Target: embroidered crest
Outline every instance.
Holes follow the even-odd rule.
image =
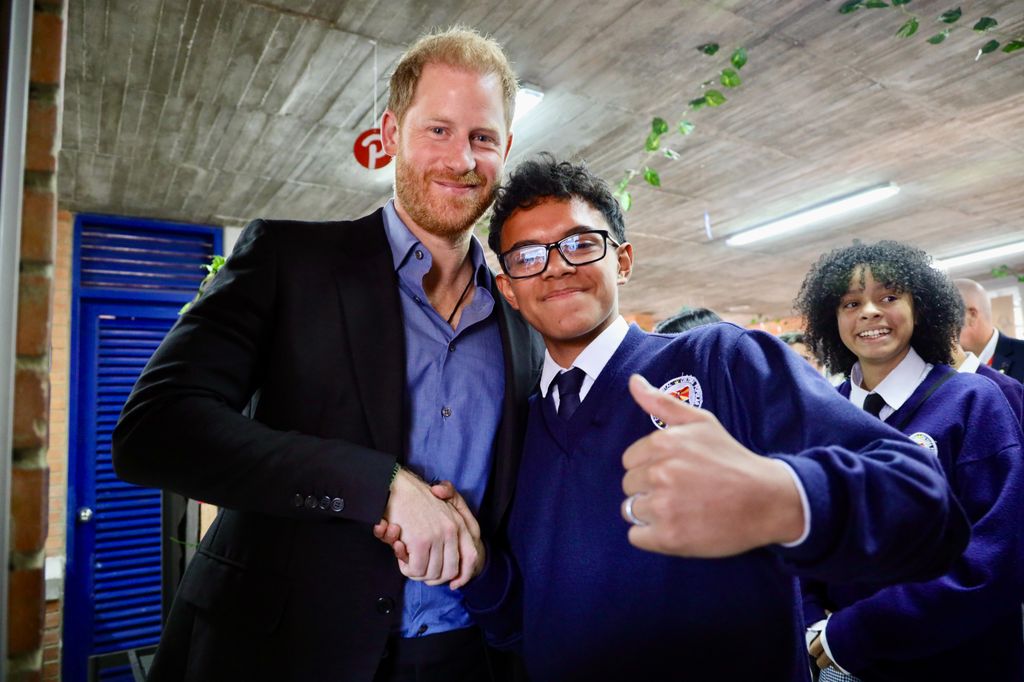
[[[938,454],[937,444],[933,437],[924,432],[916,432],[908,437],[916,444],[928,450],[932,453],[937,456]]]
[[[695,408],[700,408],[703,401],[702,389],[697,379],[691,375],[682,375],[672,379],[661,386],[659,390],[670,395]],[[652,421],[657,428],[663,429],[667,426],[663,421],[654,415],[650,415]]]

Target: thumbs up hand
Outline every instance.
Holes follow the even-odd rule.
[[[629,541],[639,548],[670,555],[703,558],[728,557],[770,544],[792,542],[802,536],[805,521],[799,491],[785,463],[753,453],[734,439],[710,412],[692,407],[654,388],[638,374],[630,378],[630,392],[641,409],[660,418],[667,427],[643,437],[625,450],[623,489],[628,497],[622,504],[623,518],[634,524],[629,531]]]

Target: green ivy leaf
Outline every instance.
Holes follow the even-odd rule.
[[[931,37],[927,41],[928,43],[937,45],[943,42],[950,34],[950,30],[947,29],[942,31],[942,32]]]
[[[838,10],[840,14],[848,14],[860,9],[863,3],[863,0],[849,0],[843,3]]]
[[[912,17],[904,23],[898,31],[896,35],[902,38],[907,38],[913,35],[917,32],[919,25],[917,17]]]
[[[901,6],[909,4],[910,0],[892,0],[892,4],[894,7],[899,6]]]
[[[973,26],[973,30],[980,33],[984,33],[998,25],[998,21],[991,17],[983,17]]]
[[[692,100],[688,103],[691,108],[695,110],[702,108],[708,104],[706,97],[701,97]]]
[[[616,190],[613,194],[617,195],[623,192],[627,189],[630,182],[633,177],[631,173],[627,172],[624,176],[622,180],[618,183]]]
[[[730,88],[734,88],[741,85],[741,80],[737,72],[732,69],[724,69],[721,73],[720,81],[723,86]]]
[[[647,136],[645,143],[645,150],[649,152],[657,151],[660,145],[660,136],[657,132],[652,132]]]
[[[1024,49],[1024,40],[1014,40],[1003,47],[1003,52],[1007,53],[1011,53],[1019,50]]]
[[[993,278],[999,278],[1007,276],[1011,274],[1009,266],[1004,264],[1000,266],[992,268],[990,273]]]
[[[865,8],[885,8],[890,6],[882,0],[868,0],[865,4]]]
[[[652,129],[653,133],[660,136],[668,132],[669,130],[669,125],[664,119],[659,117],[655,117],[652,122]]]
[[[665,157],[670,159],[674,161],[679,159],[680,157],[679,153],[674,150],[670,148],[665,148],[663,152]]]
[[[630,193],[624,190],[619,192],[614,195],[616,199],[620,204],[623,211],[629,211],[632,205],[632,199]]]
[[[706,55],[712,55],[716,54],[720,47],[718,43],[708,43],[697,46],[697,49],[701,52]]]
[[[976,56],[975,61],[979,58],[984,54],[988,54],[996,50],[1000,45],[999,41],[995,40],[990,40],[981,47]]]
[[[693,123],[683,120],[678,125],[679,132],[683,135],[688,135],[692,133],[695,127]]]
[[[704,98],[708,106],[715,107],[719,106],[724,103],[726,100],[725,96],[720,92],[716,90],[709,90],[705,93]]]
[[[646,182],[655,187],[660,187],[661,185],[660,177],[656,170],[646,166],[643,170],[643,175]]]
[[[954,23],[960,19],[962,15],[961,7],[958,7],[952,10],[949,10],[940,15],[939,20],[945,23],[950,24]]]
[[[730,61],[733,66],[738,70],[742,69],[747,62],[748,58],[745,48],[741,47],[735,50],[731,56]]]

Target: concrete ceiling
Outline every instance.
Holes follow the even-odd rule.
[[[582,159],[613,184],[628,169],[649,163],[661,173],[660,190],[635,182],[627,226],[638,257],[635,277],[622,293],[622,309],[662,317],[684,304],[707,306],[738,318],[785,316],[808,266],[825,250],[857,239],[905,239],[941,257],[1024,238],[1024,52],[987,54],[975,62],[976,51],[990,36],[1003,41],[1024,34],[1024,7],[1013,0],[972,2],[944,45],[924,42],[943,27],[935,18],[952,4],[917,0],[906,7],[922,17],[919,34],[904,41],[893,36],[904,19],[897,8],[838,13],[839,2],[795,0],[527,0],[523,2],[451,0],[83,0],[70,3],[65,100],[59,186],[62,206],[74,210],[233,226],[257,217],[332,219],[359,217],[390,197],[391,169],[365,171],[352,157],[353,142],[385,105],[387,77],[400,53],[425,29],[459,22],[493,35],[505,46],[522,81],[538,85],[547,97],[517,129],[510,165],[539,150]],[[822,230],[740,248],[725,246],[724,236],[753,224],[880,182],[895,182],[903,189],[896,198],[827,224]],[[741,88],[724,90],[728,103],[691,113],[686,106],[725,65],[732,48],[743,45],[749,54]],[[691,136],[666,139],[681,158],[645,157],[641,149],[654,115],[674,125],[684,117],[697,126]],[[969,30],[981,15],[1000,20],[995,35],[983,37]],[[694,48],[709,41],[723,46],[712,58]],[[378,96],[373,102],[374,45],[376,41]],[[986,276],[988,264],[957,275]],[[704,212],[710,217],[713,240],[705,232]]]

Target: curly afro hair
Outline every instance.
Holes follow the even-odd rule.
[[[933,364],[952,364],[952,344],[957,341],[963,318],[963,303],[957,289],[945,274],[931,266],[931,258],[922,250],[894,241],[882,241],[875,244],[858,244],[834,250],[821,256],[805,278],[795,302],[795,307],[806,319],[805,340],[831,372],[848,375],[857,358],[840,339],[837,318],[837,310],[855,272],[862,267],[870,270],[873,277],[898,293],[908,292],[913,300],[914,323],[911,346],[927,362]]]
[[[625,243],[625,226],[621,209],[608,186],[603,180],[589,171],[585,164],[576,164],[566,161],[558,162],[550,153],[541,153],[535,158],[521,163],[511,174],[508,181],[498,188],[489,227],[488,245],[497,254],[501,254],[501,235],[504,224],[516,210],[533,208],[547,199],[568,201],[573,198],[581,199],[602,214],[608,224],[612,238],[620,244]]]

